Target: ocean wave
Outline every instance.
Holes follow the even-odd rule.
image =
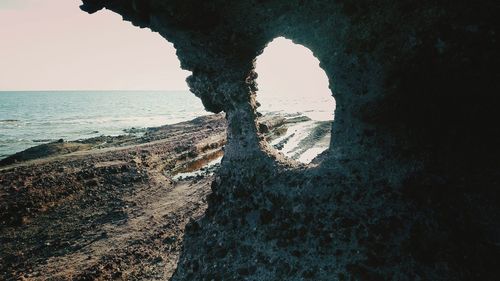
[[[20,122],[20,120],[14,119],[3,119],[5,120],[0,120],[0,123],[16,123]]]

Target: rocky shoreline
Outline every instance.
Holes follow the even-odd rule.
[[[226,121],[223,113],[197,118],[187,122],[147,129],[142,135],[106,136],[72,142],[59,141],[41,145],[16,154],[1,161],[0,172],[0,279],[5,280],[67,280],[108,279],[112,278],[132,279],[164,280],[170,277],[175,269],[182,244],[184,229],[187,222],[198,219],[206,209],[206,197],[210,192],[210,186],[226,141]],[[269,142],[286,137],[288,126],[310,120],[275,116],[264,116],[260,126]]]
[[[142,137],[123,136],[117,137],[105,137],[74,142],[57,142],[29,149],[33,151],[46,151],[42,158],[22,159],[23,153],[14,155],[18,163],[0,169],[0,265],[0,280],[15,280],[24,278],[29,280],[104,279],[120,277],[129,278],[163,279],[172,273],[181,244],[184,226],[191,219],[195,219],[203,214],[205,207],[204,198],[209,193],[210,177],[192,181],[172,181],[170,172],[207,155],[218,154],[225,142],[225,121],[223,115],[213,115],[186,122],[152,129]],[[80,147],[73,152],[65,147]]]

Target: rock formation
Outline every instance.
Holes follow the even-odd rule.
[[[135,25],[153,29],[175,45],[182,68],[192,71],[188,81],[191,91],[202,100],[207,110],[226,113],[229,128],[222,168],[213,184],[207,211],[202,220],[190,222],[186,230],[183,252],[172,280],[497,280],[500,266],[499,157],[500,130],[498,125],[499,61],[498,27],[495,20],[500,9],[497,1],[443,1],[289,0],[198,1],[194,0],[83,0],[82,10],[92,13],[107,7]],[[256,124],[255,80],[254,61],[272,39],[281,35],[309,48],[319,60],[328,77],[337,104],[329,152],[316,165],[304,166],[283,158],[267,145]]]

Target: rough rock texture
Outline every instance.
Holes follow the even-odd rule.
[[[201,117],[185,122],[150,129],[141,137],[130,136],[98,137],[77,142],[44,144],[17,154],[16,164],[0,168],[0,280],[107,280],[111,279],[132,280],[166,280],[174,272],[182,244],[185,225],[192,219],[202,215],[206,207],[206,196],[210,191],[211,175],[202,175],[192,179],[173,180],[174,173],[194,170],[208,159],[220,157],[225,139],[226,124],[223,114]],[[83,143],[87,146],[85,150],[67,154],[65,147],[71,148]],[[24,161],[26,155],[38,158],[30,161]]]
[[[84,11],[95,12],[105,7],[123,15],[124,19],[142,27],[149,27],[174,43],[182,67],[193,72],[188,81],[191,91],[201,98],[207,110],[215,112],[225,111],[229,126],[228,139],[221,171],[213,183],[207,211],[203,219],[187,225],[183,251],[173,280],[497,280],[500,267],[499,156],[498,95],[500,87],[498,28],[495,19],[500,11],[498,1],[442,1],[292,0],[288,1],[258,0],[237,1],[83,0]],[[285,159],[270,149],[259,132],[256,117],[254,60],[271,40],[279,36],[284,36],[311,49],[329,78],[331,89],[337,103],[329,151],[316,166],[307,167]]]
[[[104,136],[69,142],[59,141],[30,148],[6,159],[10,164],[0,161],[0,280],[166,280],[171,277],[176,268],[182,245],[185,226],[190,220],[201,218],[207,206],[206,197],[209,193],[214,171],[221,166],[211,161],[221,158],[226,140],[226,122],[223,114],[214,114],[179,123],[146,129],[144,134],[138,135]],[[286,120],[279,116],[265,116],[260,122],[265,122],[268,132],[265,137],[272,141],[288,130]],[[291,119],[295,124],[297,117]]]

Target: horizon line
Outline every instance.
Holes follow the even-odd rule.
[[[119,92],[117,91],[124,92],[145,91],[157,92],[164,91],[191,91],[188,89],[130,89],[126,90],[118,89],[86,89],[82,90],[76,89],[66,90],[68,89],[47,90],[40,90],[36,89],[38,90],[0,90],[0,92],[94,92],[98,91],[105,92]]]

